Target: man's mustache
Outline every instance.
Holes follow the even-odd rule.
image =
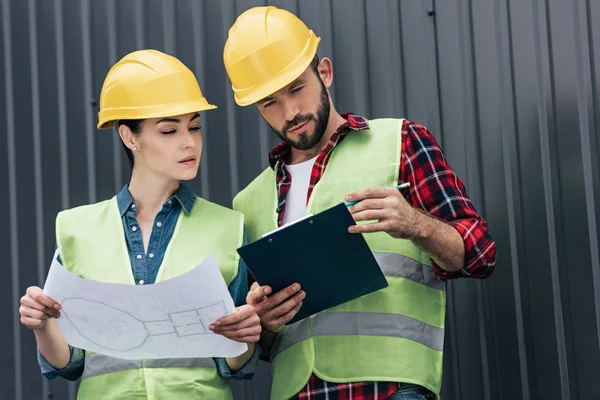
[[[286,123],[283,129],[283,134],[287,133],[288,131],[297,126],[303,123],[311,120],[314,119],[312,115],[298,115],[291,121],[286,122]]]

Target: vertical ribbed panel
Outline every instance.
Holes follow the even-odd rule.
[[[267,152],[278,141],[254,107],[237,107],[223,65],[222,52],[229,28],[239,14],[252,6],[275,4],[298,14],[322,39],[318,55],[332,58],[335,72],[332,92],[338,112],[353,111],[370,118],[403,116],[429,127],[442,146],[450,163],[465,184],[478,211],[484,215],[498,246],[498,265],[492,279],[484,281],[461,280],[450,283],[449,291],[443,398],[459,400],[550,399],[596,399],[595,383],[600,373],[600,174],[598,129],[600,125],[600,3],[592,0],[197,0],[2,0],[0,10],[0,187],[5,195],[0,197],[0,247],[6,264],[0,270],[0,300],[4,304],[0,334],[5,344],[0,362],[2,398],[24,400],[46,398],[75,400],[77,385],[59,379],[49,382],[39,376],[33,334],[20,326],[17,313],[19,300],[27,287],[43,283],[55,243],[54,220],[59,210],[111,197],[129,180],[130,170],[116,133],[96,130],[99,94],[106,72],[119,58],[136,49],[153,48],[178,56],[197,76],[205,96],[219,109],[201,114],[205,148],[198,178],[190,184],[199,195],[229,207],[233,196],[267,166]],[[252,382],[233,382],[236,398],[254,400],[269,398],[269,366],[262,362]]]

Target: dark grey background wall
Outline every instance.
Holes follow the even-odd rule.
[[[323,38],[319,55],[332,57],[336,72],[333,92],[339,111],[352,110],[367,117],[404,116],[428,126],[440,141],[452,166],[464,181],[479,211],[486,217],[498,247],[498,269],[489,281],[461,280],[449,285],[448,327],[443,394],[445,399],[599,399],[597,383],[600,372],[600,268],[598,238],[600,218],[599,126],[600,24],[600,2],[593,0],[290,0],[283,1],[219,0],[1,0],[0,15],[0,249],[4,262],[0,272],[0,338],[3,345],[0,358],[0,398],[5,399],[74,399],[75,386],[60,380],[48,382],[39,376],[33,334],[20,326],[17,315],[18,301],[27,286],[43,283],[54,245],[53,221],[58,210],[110,197],[129,179],[129,169],[115,134],[95,131],[98,96],[105,73],[120,57],[138,48],[156,48],[176,55],[195,72],[207,97],[220,108],[204,115],[205,148],[199,178],[192,184],[200,195],[224,205],[266,165],[266,153],[276,141],[254,108],[237,108],[222,64],[222,50],[228,29],[237,15],[253,5],[275,4],[295,12]],[[268,367],[264,364],[253,382],[234,386],[239,399],[265,399],[268,395]]]

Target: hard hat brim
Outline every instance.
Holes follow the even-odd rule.
[[[112,108],[103,110],[98,113],[99,121],[97,125],[97,129],[105,129],[114,128],[116,120],[136,120],[154,118],[162,118],[209,110],[218,108],[217,106],[210,104],[204,99],[202,100],[192,101],[184,103],[166,104],[142,108]]]

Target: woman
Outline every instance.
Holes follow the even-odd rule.
[[[246,270],[235,250],[244,243],[243,215],[197,197],[182,181],[196,178],[202,147],[199,111],[217,108],[206,101],[192,72],[175,58],[154,50],[142,50],[127,55],[111,68],[102,87],[98,129],[116,128],[133,168],[130,182],[113,199],[60,212],[56,221],[57,244],[61,246],[60,259],[65,268],[86,279],[115,283],[150,284],[182,274],[199,263],[212,251],[237,306],[236,312],[220,319],[209,327],[213,332],[237,341],[248,343],[248,351],[237,358],[217,359],[177,359],[132,362],[88,352],[67,345],[53,318],[60,318],[60,305],[45,295],[40,287],[30,287],[22,298],[20,310],[22,324],[34,331],[38,346],[38,356],[43,374],[50,379],[60,376],[73,381],[82,376],[78,399],[185,399],[189,398],[228,399],[233,397],[225,379],[243,379],[251,377],[259,356],[255,346],[260,334],[260,321],[253,308],[244,304],[247,288]]]

